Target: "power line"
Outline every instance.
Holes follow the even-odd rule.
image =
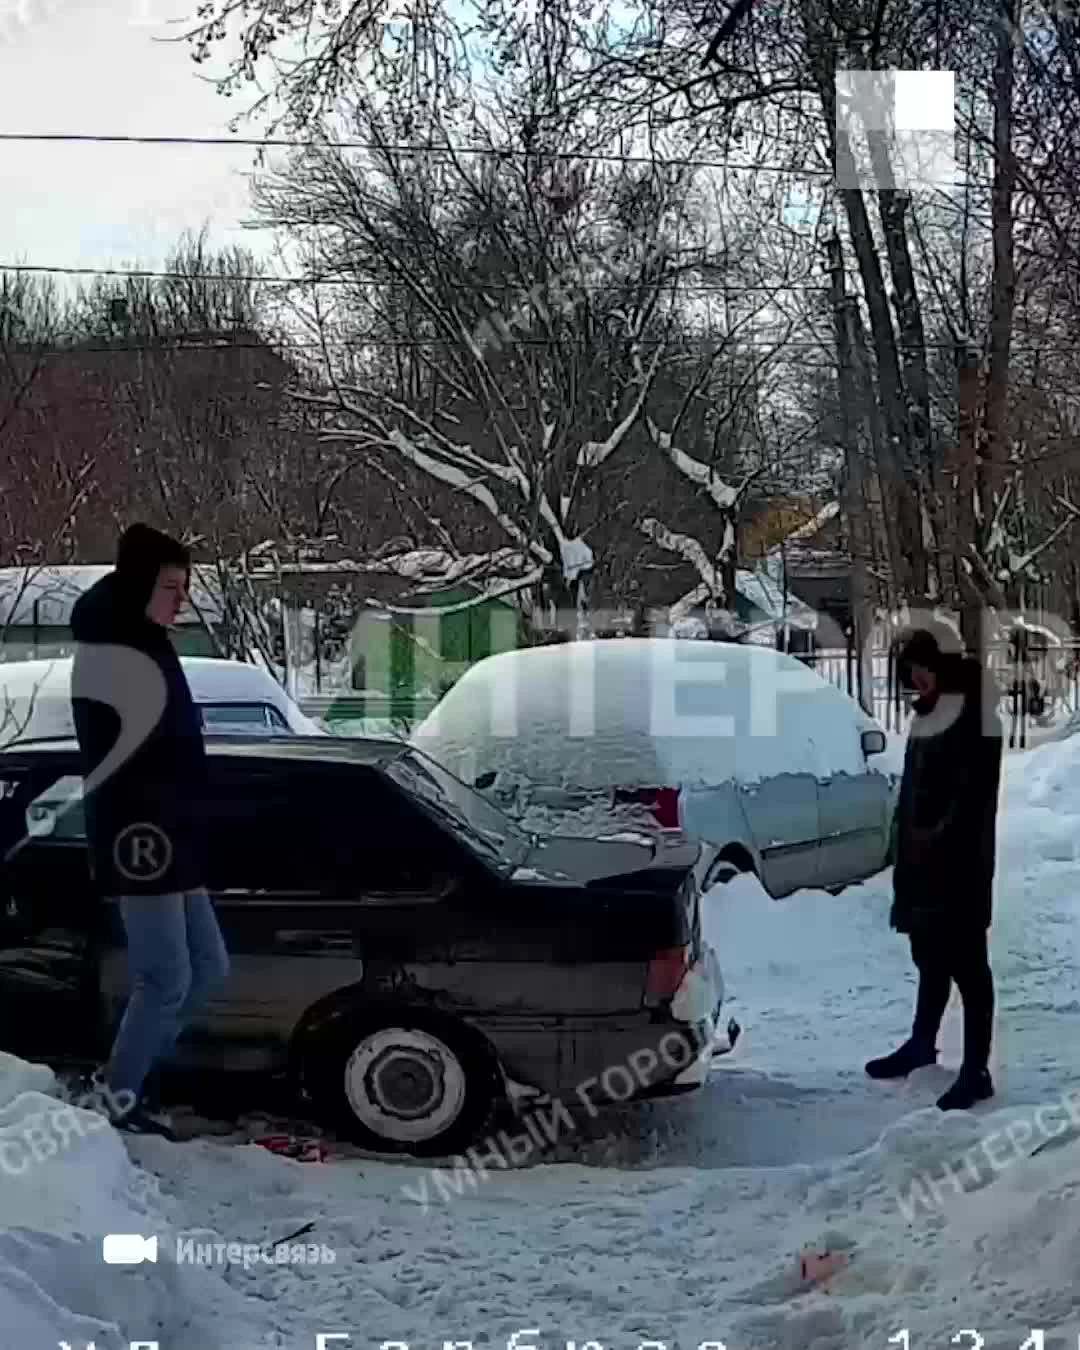
[[[105,144],[168,147],[243,147],[263,149],[354,149],[406,156],[411,155],[442,157],[484,157],[511,160],[535,156],[538,161],[612,163],[692,168],[738,169],[830,179],[835,175],[829,170],[803,169],[760,161],[709,160],[685,156],[660,157],[656,155],[585,151],[562,151],[542,152],[506,147],[446,145],[386,145],[375,142],[347,139],[325,142],[310,139],[189,136],[152,136],[73,133],[42,133],[2,132],[0,142],[55,144]]]
[[[212,351],[224,354],[236,351],[253,350],[265,352],[282,351],[361,350],[372,348],[406,349],[449,348],[456,349],[468,346],[464,340],[425,338],[394,339],[372,335],[352,339],[302,340],[232,341],[224,337],[219,341],[187,341],[182,338],[176,340],[125,344],[121,343],[83,344],[53,347],[36,344],[30,349],[24,347],[23,354],[45,361],[60,356],[75,357],[85,354],[119,354],[145,352],[171,354],[192,351]],[[559,347],[560,339],[512,337],[501,345],[508,349],[514,347]],[[789,347],[823,349],[824,342],[806,341],[786,343],[764,341],[748,342],[744,346],[766,349]],[[663,338],[644,338],[639,345],[646,349],[670,345],[670,340]]]
[[[224,337],[219,341],[160,340],[156,342],[83,344],[53,347],[37,344],[22,349],[22,354],[46,361],[52,357],[147,352],[170,354],[191,351],[214,351],[222,354],[246,350],[273,352],[336,350],[458,348],[467,346],[465,340],[426,338],[393,339],[374,335],[367,335],[351,339],[303,340],[232,341]],[[742,346],[782,352],[788,350],[815,350],[829,354],[829,340],[817,340],[744,340]],[[1074,355],[1080,353],[1079,343],[1056,346],[1033,345],[1011,346],[1012,353],[1032,355]],[[506,350],[515,347],[557,347],[563,344],[556,338],[509,337],[502,345]],[[955,351],[951,342],[927,342],[919,344],[897,344],[897,351]],[[668,338],[641,338],[640,345],[644,349],[677,345]],[[835,361],[823,362],[823,367],[834,368]]]
[[[389,288],[402,283],[375,278],[280,276],[255,274],[213,273],[202,274],[150,269],[97,268],[7,263],[0,261],[0,273],[58,275],[164,280],[188,282],[295,285],[316,287],[338,285],[369,286],[377,288]],[[685,286],[680,283],[679,289],[684,293],[699,294],[736,295],[746,293],[777,294],[790,291],[824,293],[829,289],[824,284],[744,285]],[[479,293],[503,290],[524,299],[525,293],[521,286],[510,283],[469,283],[459,284],[458,289]],[[599,284],[574,281],[573,289],[589,292],[612,292],[625,293],[633,289],[632,284],[621,286],[608,283]]]
[[[603,163],[761,172],[825,181],[835,181],[835,171],[758,160],[742,161],[673,155],[635,154],[594,151],[535,151],[522,148],[458,145],[421,145],[389,144],[351,139],[328,141],[275,137],[220,137],[181,135],[161,136],[65,133],[0,132],[0,143],[122,145],[156,147],[231,147],[263,149],[311,149],[315,148],[374,151],[392,155],[443,157],[485,157],[510,161],[535,156],[538,162]],[[934,184],[938,190],[954,189],[993,192],[993,184],[969,181]],[[1071,190],[1059,189],[1042,195],[1075,195]]]

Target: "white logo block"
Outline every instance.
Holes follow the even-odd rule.
[[[955,73],[947,71],[848,71],[837,71],[835,78],[836,183],[842,189],[915,191],[941,189],[956,181],[955,134]]]

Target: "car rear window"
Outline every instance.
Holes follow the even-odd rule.
[[[250,731],[255,734],[290,730],[288,724],[277,708],[267,703],[199,703],[204,726],[208,731]]]
[[[441,819],[485,864],[507,873],[521,863],[530,850],[530,840],[511,820],[477,793],[423,754],[408,750],[384,765],[384,772],[394,783],[417,801],[429,814]]]

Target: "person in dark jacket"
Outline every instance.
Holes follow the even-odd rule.
[[[115,569],[84,594],[73,607],[71,625],[77,648],[72,671],[72,708],[83,763],[85,815],[92,873],[99,893],[117,901],[127,937],[130,995],[104,1075],[109,1111],[118,1127],[138,1131],[164,1128],[143,1096],[147,1079],[156,1062],[169,1054],[191,1013],[228,974],[228,956],[204,880],[200,845],[207,770],[201,717],[169,633],[188,597],[191,563],[186,549],[177,541],[144,525],[133,525],[120,540]]]
[[[897,1051],[866,1064],[867,1074],[878,1079],[899,1078],[937,1061],[937,1038],[954,982],[962,995],[964,1020],[964,1056],[958,1079],[937,1103],[942,1110],[965,1109],[994,1095],[989,1067],[994,1011],[994,988],[988,953],[996,847],[996,823],[1002,759],[1002,729],[982,666],[964,655],[957,638],[946,626],[935,624],[907,634],[899,646],[898,673],[904,687],[916,693],[897,810],[897,835],[891,927],[908,936],[918,976],[917,1002],[911,1036]]]

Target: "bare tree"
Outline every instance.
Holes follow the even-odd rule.
[[[79,518],[94,487],[95,458],[74,447],[50,422],[43,390],[58,374],[50,359],[62,337],[65,316],[54,286],[22,273],[0,275],[0,542],[0,565],[10,568],[0,589],[0,648],[9,645],[10,631],[32,595],[39,596],[43,568],[70,557],[75,547]]]
[[[536,591],[544,608],[585,610],[596,556],[588,537],[589,462],[599,462],[634,435],[677,320],[673,304],[680,283],[704,261],[702,247],[684,231],[682,172],[646,165],[603,169],[584,161],[568,168],[540,153],[513,164],[501,162],[493,144],[489,159],[459,156],[447,145],[440,157],[414,157],[391,144],[374,117],[366,133],[380,148],[362,161],[327,146],[303,157],[290,172],[265,180],[259,195],[268,221],[305,239],[314,276],[341,282],[336,308],[308,307],[309,330],[323,343],[326,392],[303,398],[330,418],[325,434],[381,473],[391,489],[427,482],[425,541],[454,554],[488,552],[493,571],[510,572],[522,591]],[[452,526],[441,514],[455,496],[461,503]]]

